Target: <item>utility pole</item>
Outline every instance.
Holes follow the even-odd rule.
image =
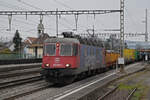
[[[120,66],[120,72],[124,72],[124,52],[123,54],[124,48],[124,0],[120,0],[120,11],[121,9],[120,16],[120,58],[118,59],[118,63]]]
[[[145,42],[148,42],[148,16],[147,18],[148,14],[148,10],[146,8],[146,10],[145,23]]]

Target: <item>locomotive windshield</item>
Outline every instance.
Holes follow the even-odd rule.
[[[72,45],[70,44],[61,44],[60,55],[63,56],[72,56]]]
[[[50,56],[54,56],[56,51],[56,47],[55,44],[49,44],[45,46],[45,54]]]
[[[56,56],[54,55],[59,54],[61,56],[77,56],[78,54],[78,45],[76,44],[65,44],[61,43],[61,44],[57,46],[54,42],[54,44],[49,44],[45,45],[45,50],[44,54],[47,56]],[[56,48],[60,48],[58,49],[56,51]]]

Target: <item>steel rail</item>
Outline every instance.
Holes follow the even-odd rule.
[[[135,92],[137,89],[138,88],[134,88],[126,99],[126,100],[130,100],[132,96]]]
[[[35,81],[42,80],[42,77],[40,76],[34,76],[36,77],[27,78],[13,81],[5,82],[4,83],[0,83],[0,89],[3,89],[15,86],[20,85],[27,83],[29,83]]]
[[[103,96],[98,99],[98,100],[102,100],[106,97],[112,93],[117,89],[118,89],[118,86],[113,89],[104,94]]]

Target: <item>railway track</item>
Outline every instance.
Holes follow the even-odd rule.
[[[69,93],[77,90],[74,90],[73,91],[72,88],[74,89],[74,87],[79,86],[80,83],[86,83],[87,81],[88,80],[89,82],[89,79],[88,79],[86,80],[84,81],[86,82],[78,82],[74,84],[73,84],[70,86],[60,87],[62,88],[57,88],[52,84],[48,84],[43,80],[31,81],[24,84],[15,85],[13,86],[9,86],[5,88],[1,88],[0,91],[0,100],[12,100],[16,99],[25,100],[31,100],[30,98],[33,100],[43,100],[44,98],[48,98],[52,97],[56,98],[57,96],[61,96],[63,92],[64,93]],[[108,94],[104,97],[106,97],[110,96],[111,98],[111,94],[115,92],[118,88],[117,86],[116,89],[115,88],[112,92],[108,91],[111,93],[106,93]],[[134,92],[128,93],[128,96],[125,96],[131,98],[132,96],[136,90]],[[113,100],[123,100],[121,99],[111,99]],[[103,77],[106,75],[101,75],[101,77]],[[85,87],[84,84],[81,88]],[[68,89],[71,89],[71,90],[69,92]],[[105,99],[103,100],[107,100],[107,99],[103,98]],[[37,99],[33,99],[33,98],[35,98]],[[111,100],[109,98],[108,100]],[[78,91],[78,88],[76,88],[77,89]],[[61,95],[58,94],[60,93]],[[73,87],[71,88],[71,86]],[[129,95],[130,93],[130,96]],[[42,98],[39,98],[40,97]],[[23,98],[25,99],[22,99]]]
[[[117,91],[115,90],[119,88],[117,87],[115,87],[115,88],[107,92],[101,97],[97,100],[103,100],[108,96],[115,91]]]
[[[130,91],[126,91],[126,93],[121,92],[121,89],[120,91],[118,86],[109,91],[105,93],[102,97],[98,98],[98,100],[109,100],[111,97],[111,100],[130,100],[134,93],[136,92],[137,88],[135,88]],[[124,90],[124,92],[125,92],[125,91]]]
[[[30,74],[40,73],[41,71],[41,69],[39,68],[33,68],[29,69],[26,69],[14,71],[10,72],[0,73],[0,79],[9,78],[18,76],[22,76]]]
[[[44,90],[50,88],[49,84],[48,86],[45,86],[34,89],[30,90],[27,92],[22,93],[20,94],[16,94],[16,95],[5,98],[5,100],[14,100],[20,97],[22,97],[33,93],[36,92]]]
[[[25,84],[20,84],[20,86],[16,85],[14,86],[16,87],[12,87],[0,89],[0,95],[1,93],[0,98],[0,99],[5,100],[14,100],[20,97],[22,97],[36,92],[51,88],[52,86],[52,84],[47,84],[45,81],[41,80],[33,80],[29,82],[28,82]]]
[[[137,89],[138,88],[134,88],[129,95],[126,100],[130,100],[133,95]]]
[[[36,76],[34,77],[26,78],[18,80],[11,81],[0,83],[0,90],[3,89],[8,88],[19,85],[32,82],[42,80],[42,77],[40,76]]]
[[[29,94],[46,89],[49,87],[49,83],[48,85],[43,79],[40,74],[41,70],[40,65],[42,64],[27,64],[27,66],[25,65],[16,65],[1,66],[0,69],[0,100],[11,100],[15,98],[23,96]]]
[[[0,69],[0,85],[4,83],[17,82],[19,80],[31,79],[33,77],[41,76],[40,75],[41,70],[40,65],[42,64],[26,64],[28,65],[22,64],[24,65],[18,65],[14,66],[16,65],[1,66]]]

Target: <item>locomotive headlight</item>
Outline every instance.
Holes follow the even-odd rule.
[[[49,64],[45,64],[46,67],[49,67],[51,65]]]
[[[61,45],[58,43],[56,43],[56,46],[59,47]]]
[[[66,64],[66,67],[70,67],[71,65],[70,64]]]

